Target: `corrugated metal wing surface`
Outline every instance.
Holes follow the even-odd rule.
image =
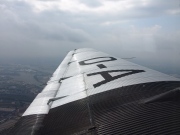
[[[175,78],[159,72],[124,60],[99,51],[87,48],[82,48],[69,52],[69,53],[61,64],[57,69],[42,92],[38,95],[24,114],[21,121],[26,122],[26,126],[28,125],[24,118],[30,119],[30,117],[35,117],[37,122],[40,121],[35,127],[34,129],[30,128],[31,134],[52,135],[68,135],[73,134],[75,135],[88,134],[86,135],[97,134],[101,135],[108,134],[134,134],[180,134],[180,101],[179,95],[180,79]],[[14,130],[16,134],[21,132]],[[42,116],[44,119],[37,118]],[[31,125],[33,125],[34,120]]]

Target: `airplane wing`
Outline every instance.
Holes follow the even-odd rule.
[[[120,134],[124,135],[131,134],[180,134],[180,79],[170,76],[148,68],[129,62],[123,59],[112,56],[108,54],[87,48],[83,48],[70,51],[47,83],[46,87],[39,93],[20,119],[12,129],[10,134],[15,135],[83,135],[81,134],[92,135],[96,134],[101,135],[110,135]]]

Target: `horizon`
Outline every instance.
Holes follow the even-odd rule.
[[[24,0],[2,0],[0,3],[0,60],[9,62],[22,61],[20,62],[39,63],[35,61],[44,61],[49,63],[54,61],[54,65],[59,65],[61,61],[65,56],[67,52],[76,48],[92,48],[122,58],[136,57],[135,59],[129,60],[138,64],[143,65],[156,70],[161,71],[168,70],[165,72],[172,74],[180,74],[180,24],[180,4],[179,0],[170,1],[156,0],[158,1],[146,0],[117,0],[117,1],[101,0],[103,1],[95,0],[90,1],[86,0],[50,0],[34,0],[30,1]]]

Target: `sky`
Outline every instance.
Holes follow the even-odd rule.
[[[132,61],[157,70],[168,72],[171,74],[180,74],[180,0],[0,0],[0,58],[3,59],[38,59],[51,58],[63,60],[68,51],[79,48],[93,48],[116,56],[121,58],[136,57]]]

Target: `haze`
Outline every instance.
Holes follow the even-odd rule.
[[[151,68],[171,74],[180,74],[180,0],[174,0],[168,1],[162,0],[0,0],[0,59],[6,60],[21,59],[25,61],[31,59],[37,59],[41,61],[45,59],[59,59],[59,64],[69,50],[83,47],[92,48],[103,51],[121,58],[132,57],[137,57],[130,61],[132,61]]]

